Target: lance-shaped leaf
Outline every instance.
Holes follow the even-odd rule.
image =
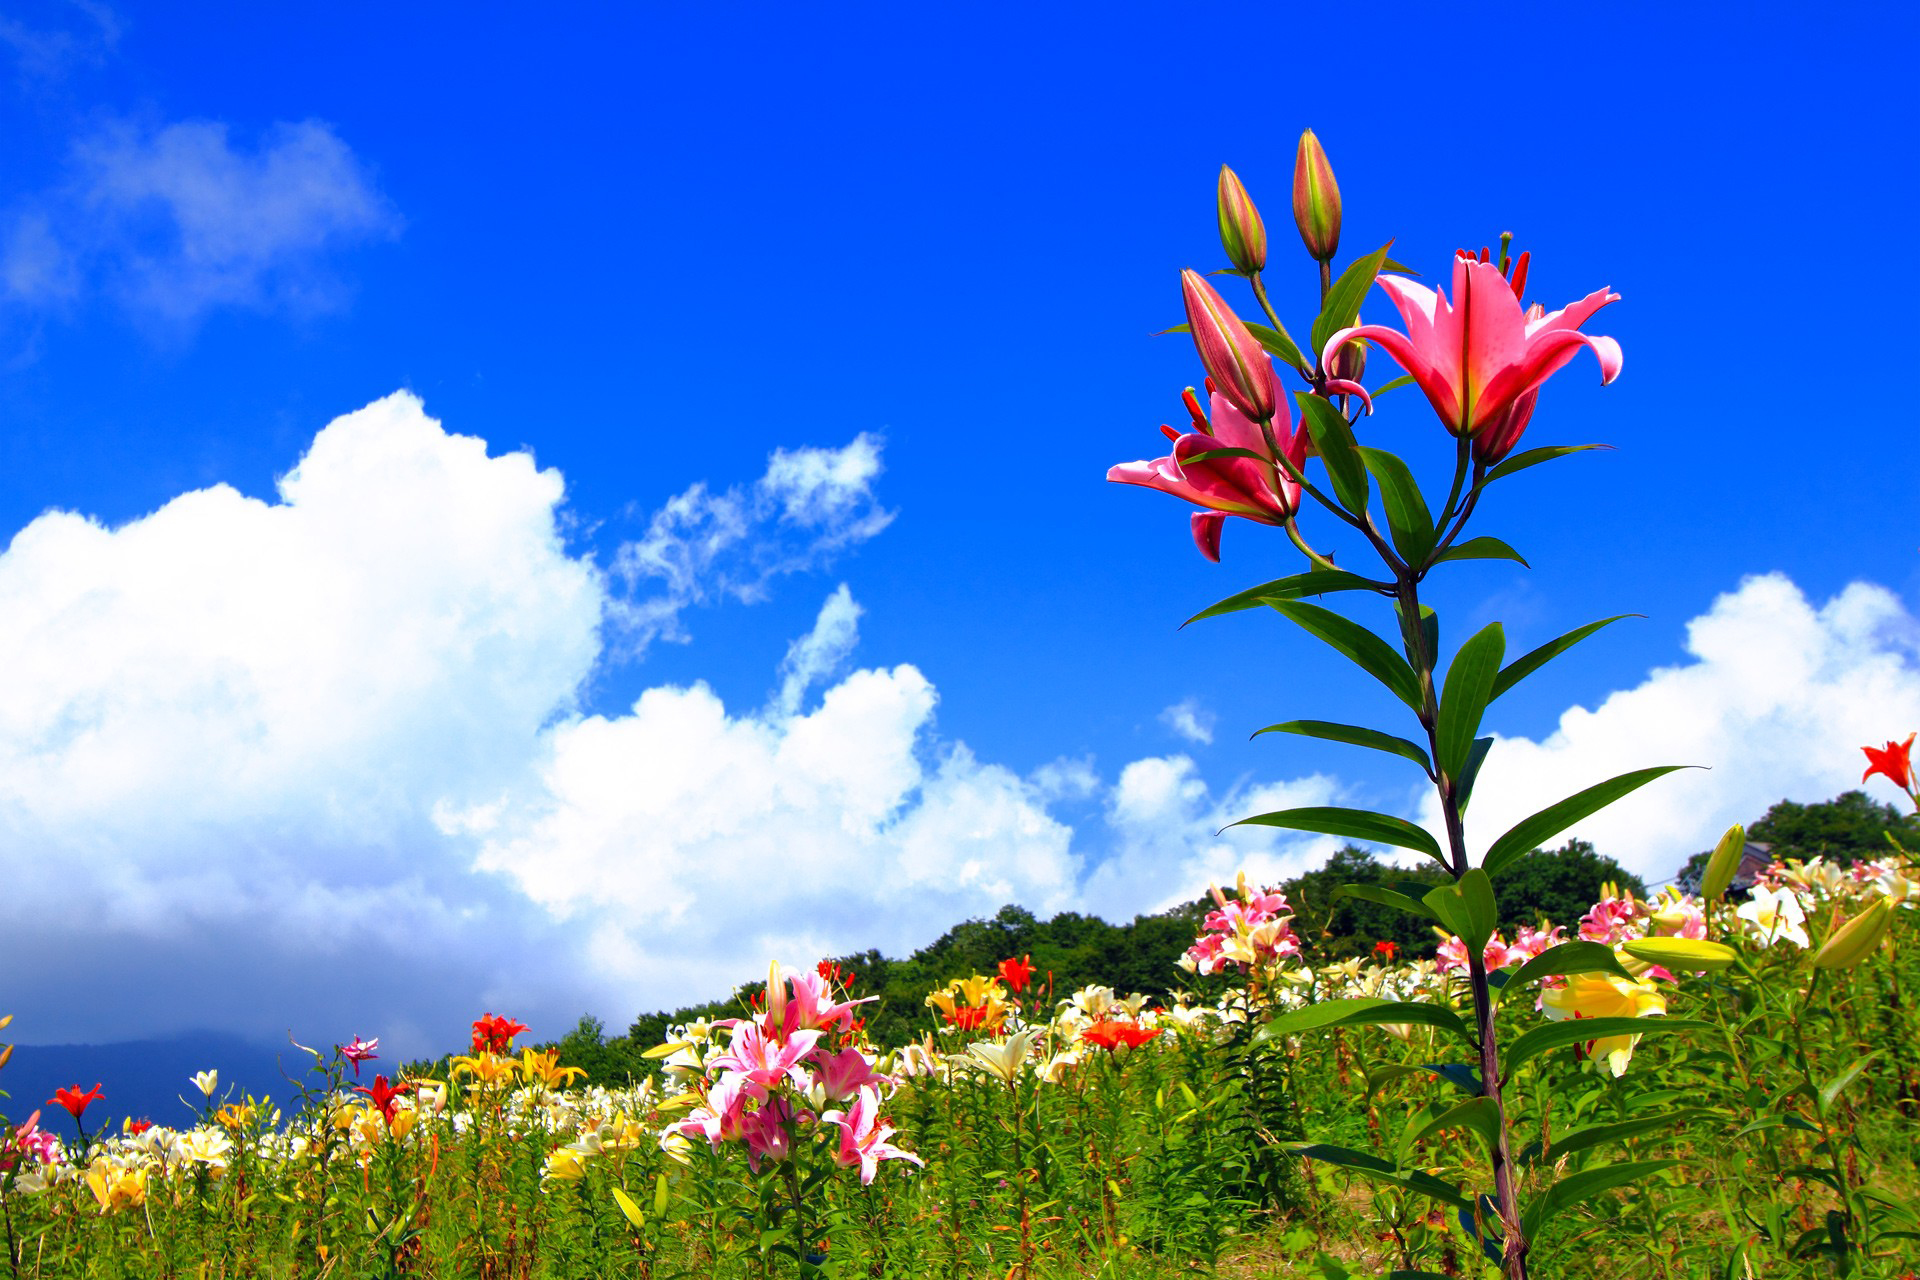
[[[1572,446],[1547,446],[1531,449],[1512,455],[1490,470],[1482,481],[1483,486],[1503,477],[1544,462],[1584,451],[1612,448],[1603,444],[1588,444]]]
[[[1533,982],[1550,977],[1603,972],[1625,979],[1632,977],[1621,964],[1611,948],[1596,942],[1577,940],[1560,943],[1534,956],[1513,972],[1493,998],[1497,1001]]]
[[[1401,1170],[1390,1163],[1370,1154],[1328,1144],[1300,1142],[1283,1144],[1286,1149],[1294,1154],[1351,1169],[1362,1176],[1417,1192],[1458,1208],[1470,1208],[1470,1201],[1452,1186],[1421,1170]]]
[[[1413,761],[1431,774],[1431,767],[1425,750],[1410,740],[1360,726],[1314,720],[1296,720],[1268,726],[1256,731],[1253,737],[1275,731],[1365,747],[1395,755]]]
[[[1297,1034],[1306,1031],[1327,1028],[1413,1024],[1430,1026],[1453,1033],[1471,1046],[1474,1042],[1467,1025],[1455,1012],[1443,1006],[1421,1002],[1391,1002],[1373,996],[1323,1000],[1274,1017],[1262,1029],[1266,1036]]]
[[[1676,1124],[1687,1123],[1708,1113],[1698,1109],[1688,1109],[1639,1117],[1630,1120],[1589,1125],[1555,1137],[1548,1149],[1538,1141],[1528,1144],[1517,1158],[1524,1164],[1533,1164],[1549,1153],[1555,1159],[1577,1152],[1647,1134]]]
[[[1479,773],[1494,742],[1491,736],[1476,738],[1459,773],[1455,785],[1455,802],[1459,811],[1464,815],[1468,809]]]
[[[1479,536],[1451,546],[1436,558],[1436,563],[1472,559],[1505,559],[1515,561],[1530,569],[1530,564],[1516,551],[1500,539],[1488,536]]]
[[[1414,384],[1415,380],[1411,375],[1403,375],[1393,379],[1373,390],[1372,395],[1375,400],[1392,391]]]
[[[1305,374],[1310,373],[1314,366],[1301,352],[1283,326],[1270,327],[1261,324],[1248,322],[1246,327],[1260,345],[1270,353]]]
[[[1506,1052],[1503,1068],[1510,1077],[1524,1063],[1545,1052],[1575,1044],[1618,1035],[1657,1035],[1710,1028],[1712,1024],[1701,1021],[1660,1016],[1643,1018],[1607,1016],[1553,1022],[1532,1028],[1516,1039]]]
[[[1858,1059],[1826,1082],[1818,1090],[1819,1113],[1823,1119],[1829,1114],[1836,1098],[1856,1079],[1874,1059],[1880,1056],[1883,1050],[1876,1050]]]
[[[1371,630],[1329,609],[1301,601],[1268,601],[1269,606],[1356,663],[1418,713],[1421,701],[1419,678],[1407,661]]]
[[[1441,695],[1435,735],[1438,768],[1451,777],[1457,777],[1466,763],[1504,657],[1504,631],[1500,623],[1494,621],[1463,642],[1448,669]]]
[[[1402,1142],[1401,1149],[1408,1153],[1420,1142],[1437,1132],[1448,1129],[1465,1128],[1479,1134],[1491,1150],[1498,1142],[1500,1120],[1498,1107],[1488,1097],[1468,1098],[1458,1103],[1431,1119]]]
[[[1334,1025],[1346,1017],[1387,1003],[1384,999],[1377,997],[1350,997],[1324,1000],[1283,1013],[1270,1019],[1261,1030],[1268,1035],[1289,1035]]]
[[[1370,493],[1364,462],[1344,416],[1328,401],[1309,392],[1295,392],[1295,398],[1301,407],[1303,421],[1326,467],[1337,500],[1353,514],[1360,515],[1366,511]]]
[[[1520,681],[1568,649],[1612,622],[1634,615],[1629,614],[1611,617],[1587,624],[1561,636],[1525,654],[1502,669],[1495,682],[1492,696],[1495,700]]]
[[[1445,864],[1445,859],[1437,842],[1429,832],[1403,819],[1370,811],[1339,807],[1324,806],[1289,809],[1251,817],[1229,825],[1263,825],[1333,835],[1391,845],[1423,853]]]
[[[1677,971],[1716,972],[1731,967],[1739,956],[1731,947],[1705,940],[1670,937],[1650,937],[1625,942],[1621,948],[1636,959]]]
[[[1483,864],[1489,875],[1495,875],[1529,851],[1539,847],[1564,830],[1651,781],[1688,766],[1659,766],[1623,774],[1584,790],[1532,815],[1503,834],[1488,851]]]
[[[1437,541],[1438,533],[1418,485],[1406,463],[1396,455],[1381,449],[1362,446],[1358,451],[1367,470],[1378,483],[1392,541],[1402,557],[1408,564],[1416,566],[1423,563]]]
[[[1328,340],[1335,332],[1353,325],[1365,296],[1385,264],[1391,246],[1390,242],[1375,252],[1354,260],[1329,287],[1321,312],[1310,329],[1310,340],[1313,350],[1317,353],[1323,350]]]
[[[1233,612],[1256,608],[1276,600],[1293,600],[1308,596],[1355,590],[1380,590],[1379,584],[1358,575],[1338,570],[1313,570],[1271,581],[1235,594],[1199,612],[1181,625]]]
[[[1423,903],[1443,925],[1464,941],[1471,956],[1480,954],[1498,926],[1498,910],[1490,879],[1485,871],[1475,868],[1455,883],[1436,887],[1424,896]]]
[[[1378,885],[1346,884],[1336,889],[1333,896],[1335,900],[1345,896],[1389,907],[1428,921],[1438,922],[1432,911],[1418,898]]]
[[[1567,1208],[1619,1187],[1629,1184],[1681,1163],[1673,1159],[1613,1163],[1583,1170],[1559,1181],[1544,1195],[1536,1198],[1523,1215],[1523,1230],[1527,1237],[1533,1238],[1542,1227]]]

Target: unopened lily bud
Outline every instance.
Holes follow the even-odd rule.
[[[1220,394],[1256,422],[1271,421],[1280,402],[1280,387],[1268,355],[1212,286],[1198,273],[1190,269],[1182,271],[1182,287],[1190,332],[1202,363]]]
[[[14,1052],[14,1045],[9,1044],[0,1050],[0,1068],[4,1068],[10,1060]]]
[[[787,998],[787,986],[778,960],[770,962],[769,974],[766,987],[766,1007],[767,1023],[770,1028],[777,1029],[783,1024]]]
[[[1707,902],[1717,902],[1724,896],[1739,866],[1745,848],[1745,834],[1743,826],[1735,824],[1721,837],[1707,863],[1700,885],[1700,896]]]
[[[1341,228],[1341,206],[1338,186],[1323,148],[1311,130],[1303,131],[1298,145],[1293,186],[1293,211],[1300,234],[1310,254],[1320,262],[1329,262],[1337,252]]]
[[[1223,164],[1218,183],[1218,214],[1221,243],[1235,270],[1246,275],[1256,274],[1264,269],[1266,254],[1266,235],[1262,219],[1237,175]]]
[[[1879,898],[1850,921],[1835,930],[1812,958],[1813,967],[1824,969],[1839,969],[1850,968],[1864,959],[1877,947],[1886,935],[1890,924],[1891,904],[1887,898]]]
[[[1327,370],[1328,376],[1335,379],[1357,383],[1362,380],[1367,360],[1368,345],[1364,339],[1353,339],[1343,344],[1336,352]]]

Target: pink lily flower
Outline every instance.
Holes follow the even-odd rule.
[[[887,1141],[895,1129],[879,1118],[879,1100],[876,1091],[870,1087],[862,1087],[847,1111],[829,1111],[821,1117],[823,1122],[833,1124],[842,1130],[840,1146],[835,1158],[842,1167],[860,1166],[862,1185],[870,1185],[876,1174],[879,1160],[904,1159],[924,1168],[926,1163],[915,1154],[901,1149]]]
[[[1188,405],[1195,430],[1184,435],[1162,428],[1174,441],[1170,456],[1116,465],[1107,474],[1108,481],[1152,487],[1207,509],[1190,517],[1195,544],[1207,559],[1218,562],[1221,531],[1228,514],[1267,524],[1282,525],[1299,509],[1301,488],[1273,461],[1262,428],[1217,390],[1211,397],[1211,418],[1203,414],[1189,392]],[[1294,432],[1289,410],[1281,403],[1272,422],[1274,441],[1297,471],[1304,466],[1308,437],[1306,431]],[[1235,456],[1206,459],[1205,454],[1227,448],[1248,450],[1261,458]]]
[[[728,1050],[709,1061],[709,1070],[733,1070],[757,1086],[769,1087],[784,1079],[793,1079],[796,1086],[805,1087],[799,1062],[811,1053],[824,1032],[817,1030],[796,1031],[783,1039],[770,1037],[758,1022],[742,1022],[735,1026]]]
[[[831,1057],[816,1060],[815,1079],[828,1100],[839,1101],[855,1096],[861,1088],[884,1079],[873,1072],[871,1060],[857,1048],[847,1047]]]
[[[879,997],[871,996],[845,1002],[835,1002],[832,997],[831,984],[815,970],[787,972],[789,995],[780,1021],[782,1033],[790,1036],[796,1031],[823,1028],[844,1030],[851,1024],[853,1008],[874,1001]]]
[[[358,1079],[360,1064],[377,1058],[378,1036],[368,1041],[356,1036],[349,1044],[336,1046],[340,1056],[352,1064],[355,1076]]]
[[[792,1136],[788,1122],[794,1118],[791,1107],[784,1099],[776,1097],[767,1101],[760,1109],[743,1117],[741,1121],[741,1134],[747,1148],[750,1169],[757,1175],[761,1159],[777,1162],[786,1160],[792,1153]]]
[[[1462,255],[1454,260],[1452,302],[1444,294],[1398,276],[1382,275],[1376,281],[1399,309],[1407,332],[1365,323],[1335,332],[1323,348],[1323,362],[1330,361],[1343,344],[1357,337],[1379,345],[1414,378],[1452,435],[1476,437],[1490,431],[1495,434],[1478,453],[1484,463],[1510,450],[1526,426],[1538,388],[1584,347],[1593,351],[1600,362],[1604,385],[1617,377],[1622,365],[1622,350],[1613,338],[1581,333],[1578,326],[1619,296],[1603,288],[1558,311],[1524,310],[1514,288],[1497,266]]]
[[[695,1110],[682,1120],[667,1127],[666,1132],[689,1137],[704,1137],[715,1150],[723,1142],[737,1139],[742,1136],[746,1117],[745,1104],[765,1097],[765,1089],[738,1075],[723,1075],[709,1091],[706,1105]]]

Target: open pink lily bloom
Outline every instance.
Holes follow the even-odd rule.
[[[1222,527],[1228,514],[1280,526],[1299,509],[1300,487],[1276,463],[1264,460],[1272,457],[1260,427],[1218,391],[1211,395],[1210,418],[1202,418],[1193,407],[1195,432],[1173,435],[1173,453],[1165,457],[1116,465],[1106,474],[1109,481],[1155,488],[1206,509],[1191,516],[1193,536],[1203,556],[1217,563]],[[1307,432],[1296,432],[1283,401],[1272,422],[1276,445],[1297,470],[1305,465]],[[1226,448],[1243,449],[1261,455],[1258,459],[1239,456],[1204,458],[1205,454]]]
[[[880,1099],[872,1087],[861,1087],[847,1111],[829,1111],[821,1117],[822,1121],[837,1126],[841,1131],[841,1140],[835,1159],[843,1168],[858,1164],[863,1185],[872,1183],[880,1160],[903,1159],[925,1168],[925,1163],[919,1156],[895,1146],[888,1140],[894,1132],[893,1126],[879,1119]]]
[[[1593,351],[1600,363],[1604,384],[1615,379],[1622,366],[1622,350],[1613,338],[1581,333],[1578,326],[1619,296],[1603,288],[1558,311],[1524,310],[1512,286],[1497,266],[1461,256],[1453,264],[1453,298],[1398,276],[1381,275],[1376,282],[1399,308],[1407,332],[1367,323],[1335,332],[1324,345],[1323,364],[1348,341],[1360,337],[1381,347],[1414,378],[1452,435],[1477,437],[1491,428],[1500,439],[1500,454],[1511,448],[1531,415],[1533,398],[1542,384],[1584,347]]]
[[[818,1029],[797,1031],[783,1039],[769,1036],[757,1022],[736,1023],[728,1050],[710,1060],[708,1069],[735,1071],[757,1086],[773,1086],[783,1079],[792,1078],[799,1084],[800,1064],[812,1051],[824,1033]]]

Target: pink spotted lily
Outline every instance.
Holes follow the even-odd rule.
[[[1526,427],[1539,387],[1584,347],[1593,351],[1600,363],[1603,384],[1613,381],[1622,367],[1622,350],[1613,338],[1579,332],[1579,326],[1619,295],[1602,288],[1560,310],[1524,309],[1516,290],[1497,265],[1461,254],[1454,260],[1451,302],[1444,294],[1397,276],[1381,275],[1377,281],[1401,313],[1407,331],[1365,323],[1333,333],[1323,348],[1323,363],[1349,341],[1360,337],[1380,346],[1412,376],[1452,435],[1474,438],[1476,460],[1486,465],[1509,453]]]
[[[888,1141],[895,1129],[879,1118],[880,1099],[873,1087],[861,1087],[846,1112],[830,1111],[821,1116],[824,1122],[833,1124],[841,1130],[841,1140],[835,1159],[843,1167],[860,1166],[862,1185],[872,1184],[881,1160],[904,1159],[924,1168],[924,1161],[916,1155],[897,1147]]]
[[[781,1039],[768,1035],[757,1021],[744,1021],[735,1025],[728,1051],[709,1060],[708,1069],[736,1071],[753,1084],[764,1087],[775,1085],[784,1079],[793,1079],[796,1084],[803,1084],[804,1071],[800,1065],[812,1052],[823,1033],[818,1030],[797,1031]]]

